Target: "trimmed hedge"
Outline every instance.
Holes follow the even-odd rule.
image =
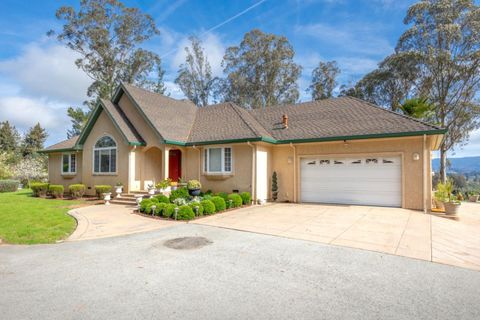
[[[81,198],[85,194],[86,186],[83,184],[71,184],[73,185],[69,185],[68,188],[70,194],[72,198]]]
[[[49,185],[48,183],[35,182],[31,182],[33,183],[30,183],[30,187],[32,190],[34,198],[35,197],[45,197],[47,193]]]
[[[155,204],[156,205],[155,212],[154,211],[155,216],[162,216],[162,213],[165,208],[167,205],[167,204],[163,202],[160,202]]]
[[[214,196],[218,196],[224,199],[225,202],[229,201],[228,200],[228,194],[225,192],[220,192],[218,193]]]
[[[248,192],[243,192],[239,194],[242,199],[242,203],[245,205],[250,205],[251,203],[251,194]]]
[[[215,204],[210,200],[204,200],[200,202],[204,210],[204,214],[207,215],[214,214],[216,211]]]
[[[189,220],[194,219],[195,215],[193,209],[188,205],[182,205],[184,206],[180,206],[178,212],[177,216],[177,220]]]
[[[147,207],[151,206],[153,202],[152,203],[151,199],[145,199],[140,202],[140,212],[145,212]]]
[[[20,182],[17,180],[0,180],[0,193],[3,192],[14,192],[18,190],[18,187]]]
[[[182,198],[187,199],[189,198],[189,193],[186,187],[182,187],[175,190],[171,191],[170,197],[170,201],[172,204],[174,200],[178,198]]]
[[[64,186],[62,185],[49,185],[48,190],[50,194],[53,198],[63,198],[64,190]]]
[[[174,204],[167,204],[165,208],[163,209],[162,213],[163,217],[168,218],[172,217],[174,214],[175,208],[177,208],[178,207]]]
[[[102,198],[102,194],[105,193],[110,193],[112,189],[112,186],[108,185],[95,185],[94,188],[96,193],[99,198]]]
[[[188,204],[192,209],[195,214],[195,207],[199,206],[198,207],[198,216],[203,216],[204,210],[204,209],[200,202],[192,202]]]
[[[215,205],[215,208],[216,212],[222,211],[226,209],[226,203],[224,199],[222,197],[218,196],[213,196],[210,201]]]
[[[233,208],[242,206],[243,201],[240,195],[236,193],[231,193],[233,194],[228,195],[228,202],[229,204],[231,199],[232,201],[231,207]],[[230,203],[229,206],[230,208]]]
[[[155,198],[159,201],[158,202],[162,203],[166,203],[166,204],[170,203],[169,197],[166,196],[162,194],[158,195],[154,197]]]

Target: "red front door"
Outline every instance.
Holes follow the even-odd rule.
[[[169,153],[169,178],[173,181],[179,182],[178,181],[181,176],[181,151],[179,150],[170,150]]]

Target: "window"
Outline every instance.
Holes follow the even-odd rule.
[[[76,154],[72,153],[68,153],[70,154],[63,154],[62,157],[62,174],[75,174],[76,172]]]
[[[226,173],[232,173],[232,149],[229,147],[216,147],[214,148],[206,148],[204,151],[204,172],[209,173],[219,174]]]
[[[366,160],[366,164],[376,164],[378,163],[378,159],[374,158],[369,158],[367,159]]]
[[[319,163],[321,165],[326,165],[330,164],[330,160],[320,160]]]
[[[98,140],[94,147],[94,173],[105,173],[107,174],[116,173],[116,155],[117,149],[116,142],[112,138],[108,136],[104,136]]]

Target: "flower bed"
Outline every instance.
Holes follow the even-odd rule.
[[[227,194],[226,193],[212,194],[211,192],[203,193],[199,196],[190,196],[187,188],[180,188],[171,192],[170,197],[160,194],[148,199],[140,201],[139,208],[133,212],[144,216],[159,219],[190,220],[213,214],[220,213],[246,206],[251,205],[251,195],[247,192]]]

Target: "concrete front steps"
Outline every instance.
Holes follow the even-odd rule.
[[[149,197],[148,192],[144,191],[132,191],[131,193],[123,194],[119,197],[112,198],[110,202],[110,203],[115,204],[125,205],[136,206],[136,198],[140,195],[144,196],[144,198],[148,198]]]

